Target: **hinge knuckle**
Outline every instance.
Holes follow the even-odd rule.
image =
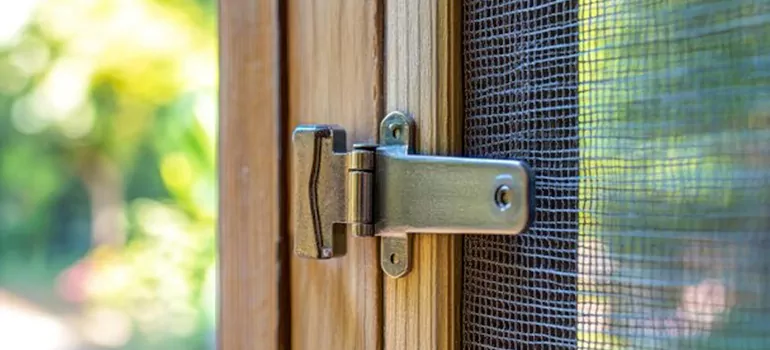
[[[374,230],[372,218],[373,211],[372,204],[374,185],[374,151],[357,146],[348,154],[347,159],[348,168],[347,173],[346,196],[347,225],[349,234],[358,237],[374,236]]]
[[[347,154],[347,167],[349,171],[353,171],[357,170],[370,172],[374,170],[374,166],[376,145],[354,145],[354,149]]]

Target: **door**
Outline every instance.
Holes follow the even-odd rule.
[[[329,1],[221,0],[222,76],[220,282],[220,344],[222,348],[363,349],[572,349],[766,348],[770,344],[768,291],[770,262],[767,256],[770,138],[766,98],[770,93],[770,53],[761,40],[770,32],[770,3],[764,0],[558,0],[464,1],[433,0]],[[535,219],[529,230],[514,236],[475,235],[471,232],[414,235],[413,271],[401,279],[386,278],[380,270],[377,238],[348,238],[348,255],[325,261],[299,259],[291,252],[291,130],[299,124],[335,123],[348,130],[348,144],[374,141],[379,120],[393,109],[406,112],[417,120],[417,148],[420,153],[527,161],[535,176]]]
[[[372,141],[382,110],[382,5],[376,1],[331,1],[221,0],[220,6],[221,73],[220,182],[220,304],[219,345],[224,349],[377,349],[382,347],[382,274],[379,267],[378,246],[375,240],[348,240],[348,252],[344,258],[320,262],[298,258],[292,253],[290,185],[291,164],[290,139],[293,128],[302,123],[335,123],[347,128],[349,142]]]
[[[297,258],[291,253],[290,206],[290,132],[301,123],[332,123],[341,125],[348,131],[348,143],[374,141],[378,124],[386,110],[405,110],[416,118],[420,150],[435,154],[459,154],[461,140],[459,46],[460,11],[452,1],[327,1],[322,4],[300,0],[286,2],[222,0],[220,4],[222,74],[221,131],[220,317],[219,342],[223,348],[364,349],[393,348],[451,348],[459,345],[460,236],[425,235],[414,239],[414,268],[408,277],[398,280],[383,277],[379,264],[379,247],[376,239],[348,239],[348,253],[342,258],[322,262]]]

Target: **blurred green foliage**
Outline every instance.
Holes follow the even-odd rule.
[[[130,325],[131,341],[118,345],[114,339],[91,339],[96,345],[156,348],[180,347],[190,349],[207,347],[214,322],[216,179],[216,93],[217,89],[216,12],[215,0],[45,0],[5,2],[0,7],[0,175],[0,286],[62,301],[84,314],[108,315]]]
[[[587,286],[585,302],[608,306],[602,321],[608,325],[595,334],[582,334],[584,338],[616,348],[766,348],[769,301],[764,296],[770,288],[767,232],[770,192],[767,185],[770,114],[768,110],[770,49],[762,40],[770,33],[769,0],[641,0],[581,1],[580,81],[581,165],[581,234],[603,243],[602,254],[616,265],[605,287],[597,283]]]

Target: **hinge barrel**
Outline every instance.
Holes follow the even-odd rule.
[[[375,152],[376,146],[356,145],[353,150],[348,154],[347,179],[346,193],[347,201],[346,207],[347,215],[347,227],[350,234],[357,237],[373,236],[373,210],[374,172]]]

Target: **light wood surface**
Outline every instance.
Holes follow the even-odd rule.
[[[284,180],[281,163],[281,98],[279,8],[277,0],[220,0],[220,68],[221,84],[220,107],[220,209],[219,244],[219,312],[218,335],[219,349],[281,349],[288,341],[285,294],[287,285],[281,282],[281,271],[285,268],[286,240],[282,238],[283,228],[281,206]]]
[[[332,123],[342,125],[348,132],[348,147],[354,142],[373,141],[378,119],[382,113],[381,99],[382,17],[380,1],[354,1],[332,0],[320,2],[313,0],[292,0],[287,3],[288,66],[290,130],[300,123]],[[380,349],[382,344],[381,287],[382,275],[379,264],[377,239],[348,237],[348,254],[343,257],[324,261],[303,259],[291,256],[291,343],[293,349]]]
[[[460,48],[461,42],[461,2],[449,0],[386,0],[385,29],[386,75],[386,110],[402,110],[413,115],[417,123],[419,152],[429,154],[459,155],[462,145],[462,77]],[[461,340],[460,325],[462,246],[462,235],[424,235],[414,236],[413,247],[413,268],[410,274],[400,279],[384,278],[385,349],[459,349]]]

